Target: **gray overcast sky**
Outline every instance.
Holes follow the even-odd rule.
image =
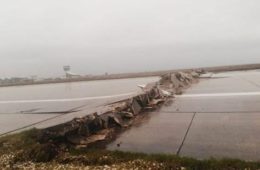
[[[123,72],[134,72],[204,66],[250,63],[260,63],[260,0],[133,0],[5,0],[1,0],[0,8],[0,77],[37,75],[42,76],[58,76],[63,74],[61,66],[71,64],[73,72],[84,74],[98,74],[106,72],[112,73]]]

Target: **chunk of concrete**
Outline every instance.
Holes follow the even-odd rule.
[[[107,118],[109,118],[108,123],[109,121],[109,126],[114,125],[116,125],[120,127],[123,127],[123,122],[118,116],[114,115],[111,115]]]
[[[88,126],[89,125],[84,122],[82,122],[79,127],[78,132],[79,135],[84,136],[89,136],[90,135],[90,131]]]
[[[110,138],[110,137],[112,134],[113,130],[111,129],[104,129],[100,131],[95,134],[92,135],[88,137],[84,137],[77,135],[67,137],[67,140],[71,143],[75,145],[78,145],[83,146],[81,145],[87,146],[94,143],[106,140],[106,139]]]
[[[133,113],[125,111],[122,111],[118,113],[124,118],[130,119],[134,117]]]
[[[162,89],[159,89],[159,90],[161,94],[161,96],[166,97],[173,97],[173,93],[167,91]]]
[[[100,116],[96,115],[95,115],[94,119],[91,120],[87,122],[87,125],[90,130],[92,133],[103,129],[105,128],[105,123],[101,118]]]
[[[149,104],[149,106],[156,106],[165,102],[165,100],[163,99],[153,99]]]
[[[191,73],[192,77],[195,78],[199,78],[200,74],[194,71],[192,72]]]
[[[82,144],[84,144],[88,145],[96,142],[103,141],[110,138],[113,133],[113,129],[106,129],[102,130],[95,134],[87,138],[84,142],[82,140]]]
[[[136,115],[140,113],[142,109],[142,108],[139,104],[135,98],[132,100],[131,109],[134,115]]]

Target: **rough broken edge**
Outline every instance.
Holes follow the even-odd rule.
[[[42,129],[38,139],[40,143],[54,143],[58,145],[62,143],[68,145],[83,148],[81,147],[87,148],[91,146],[99,145],[99,143],[105,143],[112,140],[116,138],[117,134],[121,132],[132,125],[136,117],[141,113],[148,109],[152,110],[160,106],[165,102],[167,98],[171,98],[175,94],[190,86],[195,80],[199,78],[200,73],[194,71],[192,72],[184,72],[172,73],[162,76],[162,79],[157,83],[144,90],[142,94],[136,96],[116,103],[111,104],[111,109],[104,113],[100,114],[94,113],[81,118],[76,118],[69,122],[58,125],[44,129]]]

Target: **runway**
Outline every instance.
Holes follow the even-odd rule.
[[[44,128],[66,122],[78,117],[84,116],[91,113],[102,110],[106,104],[127,98],[141,92],[141,90],[136,86],[140,84],[145,84],[157,81],[159,77],[152,77],[148,78],[137,78],[129,79],[107,80],[98,81],[78,82],[55,84],[50,84],[9,87],[4,87],[0,88],[0,136],[10,132],[15,132],[18,130],[23,130],[34,127],[39,128]]]
[[[259,144],[260,138],[259,134],[260,128],[260,73],[257,69],[253,71],[212,74],[212,78],[206,79],[202,79],[199,83],[194,85],[183,94],[176,97],[170,106],[163,106],[159,111],[150,113],[146,120],[141,124],[128,130],[122,134],[112,143],[108,147],[107,149],[151,153],[167,153],[202,159],[214,157],[215,158],[237,158],[247,160],[260,160],[260,146]],[[120,142],[121,144],[120,148],[115,145]]]

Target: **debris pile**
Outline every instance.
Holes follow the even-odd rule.
[[[107,140],[112,139],[117,130],[129,127],[133,122],[134,118],[144,110],[147,109],[155,109],[159,105],[163,103],[169,96],[164,93],[159,87],[155,86],[150,89],[151,90],[146,90],[144,93],[132,98],[122,102],[113,104],[113,108],[105,113],[101,114],[94,113],[85,117],[80,118],[76,118],[69,122],[52,127],[48,128],[42,130],[39,138],[39,142],[42,143],[52,142],[57,143],[67,143],[81,147],[87,147],[98,142]]]
[[[200,75],[201,74],[200,71],[194,71],[190,72],[184,72],[170,73],[163,75],[160,81],[159,80],[160,86],[161,88],[166,89],[174,94],[181,94],[183,90],[184,89],[190,87],[191,84],[195,82],[196,82]]]
[[[110,110],[102,114],[94,113],[81,118],[76,118],[69,122],[52,127],[41,130],[38,141],[42,144],[50,143],[59,146],[64,145],[69,146],[73,146],[79,148],[88,148],[94,146],[98,146],[107,142],[113,140],[118,133],[126,128],[130,127],[133,123],[135,119],[140,113],[144,113],[144,111],[156,109],[174,94],[178,92],[189,86],[193,83],[195,79],[199,77],[199,73],[195,72],[183,73],[185,72],[179,72],[162,76],[161,80],[148,88],[144,89],[142,94],[136,96],[132,98],[113,104]]]

